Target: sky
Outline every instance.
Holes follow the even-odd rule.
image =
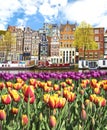
[[[107,29],[107,0],[0,0],[0,30],[6,30],[8,26],[8,25],[20,27],[29,27],[34,30],[37,30],[43,27],[43,23],[47,23],[58,24],[58,25],[62,24],[66,24],[67,21],[71,24],[77,23],[79,25],[83,20],[94,27],[105,27],[103,28]]]

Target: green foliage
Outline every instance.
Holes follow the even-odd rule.
[[[88,24],[85,22],[81,22],[81,23],[76,29],[74,33],[74,39],[73,46],[79,49],[81,48],[85,51],[86,50],[94,50],[98,48],[98,46],[96,42],[94,40],[94,32],[93,27],[89,24]]]
[[[1,36],[0,43],[0,51],[4,51],[5,53],[5,60],[7,60],[8,55],[11,50],[13,46],[16,42],[15,37],[11,32],[7,31],[4,33],[1,31],[0,32]]]

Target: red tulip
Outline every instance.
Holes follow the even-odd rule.
[[[55,127],[56,125],[56,120],[55,116],[51,115],[49,118],[49,124],[51,127]]]
[[[10,104],[11,100],[11,98],[10,94],[4,94],[6,95],[2,95],[1,98],[2,103],[6,104]]]
[[[35,94],[32,98],[31,96],[30,98],[25,96],[24,99],[25,102],[28,102],[29,99],[30,104],[33,104],[35,100]]]
[[[33,97],[34,95],[34,87],[31,85],[27,86],[24,86],[23,91],[25,97]]]
[[[0,109],[0,120],[2,120],[6,119],[6,112],[4,110]]]
[[[5,83],[4,82],[0,82],[0,90],[1,90],[5,87]]]

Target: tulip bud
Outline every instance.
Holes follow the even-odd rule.
[[[95,120],[96,119],[92,118],[92,123],[93,127],[95,124]]]
[[[43,117],[42,113],[40,113],[39,118],[41,122],[43,118]]]
[[[85,109],[85,106],[82,102],[82,109]]]
[[[55,127],[56,125],[56,120],[55,116],[51,115],[49,118],[49,124],[51,127]]]
[[[28,119],[27,115],[22,115],[22,125],[27,125],[28,123]]]
[[[0,110],[0,120],[2,120],[6,119],[6,112],[4,110]]]
[[[81,118],[82,120],[86,120],[87,119],[87,115],[85,110],[83,109],[82,108],[81,114]]]

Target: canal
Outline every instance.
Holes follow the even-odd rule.
[[[12,73],[15,74],[19,73],[32,72],[38,73],[41,72],[59,72],[57,73],[64,72],[85,72],[90,70],[85,70],[71,69],[61,69],[57,70],[59,69],[53,70],[54,69],[50,70],[43,70],[35,69],[33,70],[0,70],[0,73],[6,73],[4,72],[8,73]],[[100,70],[103,71],[107,71],[107,69],[102,69],[104,70]],[[96,71],[97,71],[97,70],[96,69]],[[99,71],[99,70],[98,69],[98,71]]]

